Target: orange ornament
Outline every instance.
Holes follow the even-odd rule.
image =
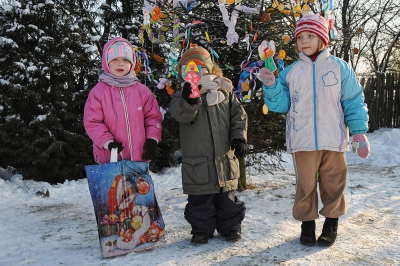
[[[264,13],[261,17],[261,22],[266,23],[268,23],[271,19],[270,15],[268,13]]]
[[[258,32],[257,30],[254,36],[253,41],[254,42],[257,40],[258,36]]]
[[[160,16],[161,15],[161,11],[159,7],[157,6],[155,6],[153,10],[154,13]]]
[[[291,39],[290,36],[285,34],[285,35],[282,36],[282,38],[284,42],[284,44],[287,44],[290,40]]]
[[[284,59],[286,56],[286,52],[284,50],[280,50],[278,54],[278,56],[280,59]]]
[[[163,58],[162,57],[158,55],[154,55],[154,58],[158,63],[162,63],[163,62]]]
[[[161,15],[155,14],[152,15],[152,19],[155,23],[156,22],[159,20],[160,16]]]
[[[166,90],[168,94],[168,95],[172,96],[175,92],[174,89],[171,88],[171,82],[168,81],[166,88]]]
[[[141,62],[137,62],[135,68],[134,67],[134,72],[135,72],[137,76],[139,73],[142,69],[142,63]]]

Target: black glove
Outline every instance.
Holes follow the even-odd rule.
[[[114,141],[112,143],[111,141],[108,145],[107,149],[110,151],[114,148],[117,148],[118,149],[118,153],[119,153],[125,148],[122,145],[122,143]]]
[[[190,105],[194,105],[197,101],[198,98],[190,98],[190,95],[192,92],[191,84],[189,82],[185,82],[182,89],[182,98],[184,98]]]
[[[234,150],[234,153],[237,158],[243,158],[245,156],[246,152],[246,146],[244,141],[240,139],[233,139],[231,143],[231,149]]]
[[[156,140],[152,139],[146,139],[146,141],[143,148],[145,151],[143,155],[142,154],[142,159],[145,160],[150,160],[154,159],[157,155],[157,144]]]

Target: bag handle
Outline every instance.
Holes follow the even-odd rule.
[[[112,148],[111,150],[110,163],[117,162],[118,160],[118,149],[116,148]],[[122,158],[122,151],[120,154]]]

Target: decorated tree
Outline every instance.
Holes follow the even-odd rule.
[[[110,38],[118,35],[124,37],[137,46],[136,54],[138,61],[135,71],[141,81],[151,89],[165,112],[163,124],[163,141],[158,145],[159,155],[151,164],[151,170],[156,171],[175,163],[179,146],[179,127],[177,122],[169,116],[168,109],[172,94],[181,88],[175,68],[180,56],[193,42],[208,49],[214,60],[222,69],[225,76],[233,81],[237,97],[241,101],[249,116],[247,165],[266,170],[280,166],[281,159],[280,154],[284,147],[285,118],[283,114],[269,113],[263,102],[261,84],[256,74],[262,66],[276,68],[275,74],[298,58],[294,51],[293,32],[299,18],[306,13],[324,11],[327,19],[332,19],[330,25],[334,25],[332,8],[325,1],[278,1],[250,0],[244,1],[188,0],[151,0],[129,1],[107,0],[101,4],[91,1],[60,0],[47,2],[38,0],[13,2],[0,6],[1,36],[0,40],[2,59],[1,74],[0,120],[1,168],[11,166],[27,178],[57,182],[67,179],[77,179],[84,176],[84,165],[94,163],[91,153],[91,142],[85,133],[82,123],[83,106],[89,91],[95,84],[101,71],[100,60],[103,46]],[[340,33],[331,26],[331,35],[339,39]],[[242,159],[242,172],[246,168]],[[244,178],[242,189],[247,186]]]

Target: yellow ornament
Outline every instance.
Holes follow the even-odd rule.
[[[233,4],[235,1],[236,0],[228,0],[228,4]]]
[[[301,7],[298,3],[297,5],[295,5],[293,9],[294,9],[295,12],[300,13],[301,13]]]
[[[303,13],[301,14],[306,14],[310,12],[311,10],[310,6],[308,4],[304,4],[301,12]]]
[[[264,104],[262,107],[262,112],[265,116],[267,114],[269,110],[268,111],[268,107]]]
[[[284,59],[286,56],[286,52],[284,50],[280,50],[278,54],[278,56],[280,59]]]
[[[284,10],[285,7],[284,4],[283,5],[282,3],[278,5],[278,10],[280,11]]]
[[[291,12],[287,9],[283,9],[285,10],[281,10],[282,13],[286,15],[289,15],[290,13]]]
[[[249,89],[249,83],[247,79],[242,83],[242,87],[243,91],[248,91]]]

